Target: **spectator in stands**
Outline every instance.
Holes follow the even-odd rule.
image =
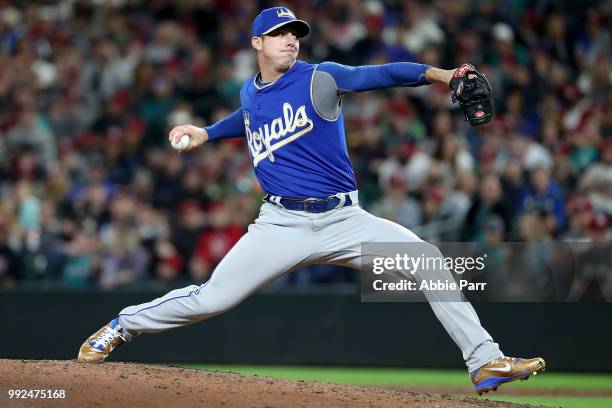
[[[16,276],[14,274],[18,267],[16,254],[9,244],[8,239],[9,233],[6,219],[0,215],[0,287],[10,287],[14,285]]]
[[[385,218],[404,226],[407,228],[413,228],[421,224],[422,220],[420,203],[408,194],[408,188],[405,173],[400,169],[396,169],[389,179],[384,187],[383,193],[383,197],[372,206],[372,213],[377,216]]]
[[[462,236],[464,240],[482,242],[484,237],[485,226],[489,217],[495,215],[503,221],[504,226],[504,230],[507,234],[511,229],[510,220],[510,212],[503,200],[502,190],[499,178],[494,175],[488,175],[482,181],[480,188],[479,194],[468,212],[466,217]]]
[[[531,172],[531,180],[529,192],[523,197],[522,207],[524,211],[531,210],[535,210],[547,214],[551,214],[554,225],[551,226],[551,232],[556,233],[565,228],[566,220],[564,198],[556,182],[551,180],[549,170],[544,167],[538,167]]]

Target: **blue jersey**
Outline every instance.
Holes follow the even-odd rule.
[[[357,190],[355,176],[348,155],[341,104],[343,95],[347,93],[396,86],[417,86],[430,83],[425,80],[426,65],[407,63],[397,63],[374,66],[350,67],[334,63],[309,64],[298,60],[291,68],[274,82],[262,84],[257,76],[243,84],[240,95],[241,107],[226,118],[212,126],[206,128],[210,140],[246,136],[248,148],[256,176],[264,191],[270,194],[289,198],[326,197],[339,193]]]

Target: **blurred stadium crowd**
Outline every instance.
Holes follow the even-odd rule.
[[[96,286],[171,285],[205,281],[216,264],[246,230],[256,216],[261,195],[242,139],[209,144],[188,154],[176,154],[167,144],[167,131],[178,123],[211,124],[238,107],[240,83],[256,73],[255,57],[250,47],[250,24],[260,8],[278,3],[225,0],[155,0],[0,2],[0,288],[33,282],[75,287]],[[612,135],[611,2],[411,0],[401,1],[281,1],[312,26],[312,35],[301,42],[301,59],[312,62],[330,60],[353,66],[412,60],[449,69],[469,60],[488,76],[497,96],[495,121],[480,129],[467,126],[444,85],[353,94],[343,100],[347,134],[364,209],[407,226],[428,240],[489,242],[610,241],[612,212]],[[336,268],[313,267],[289,276],[279,284],[356,281],[355,273]]]

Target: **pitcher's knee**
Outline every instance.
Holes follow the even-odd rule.
[[[435,245],[417,238],[415,240],[414,236],[406,234],[394,236],[395,240],[391,241],[394,244],[400,244],[398,245],[390,245],[385,251],[395,256],[397,251],[414,257],[435,258],[442,258],[444,257],[439,248]]]
[[[433,257],[442,256],[440,249],[435,245],[421,239],[417,237],[415,241],[415,235],[411,233],[411,235],[405,235],[398,241],[406,245],[414,246],[414,251],[424,254],[422,255]]]
[[[423,243],[425,248],[429,255],[429,256],[437,258],[444,258],[444,256],[439,248],[435,245],[430,243],[424,242]]]

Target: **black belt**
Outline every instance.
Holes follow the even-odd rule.
[[[312,213],[319,213],[328,211],[339,207],[341,199],[336,196],[332,196],[325,198],[315,198],[297,199],[274,196],[273,199],[271,195],[267,194],[262,198],[266,202],[281,206],[288,210],[309,212]],[[352,205],[352,201],[349,194],[344,194],[345,199],[343,204],[340,208]]]

